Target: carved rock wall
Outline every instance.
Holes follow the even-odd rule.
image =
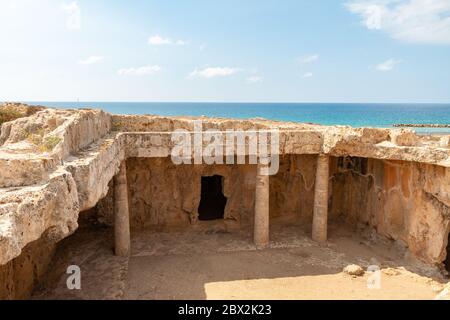
[[[5,265],[0,265],[0,300],[16,300],[29,298],[33,289],[38,285],[40,280],[44,275],[50,263],[55,251],[55,242],[49,237],[43,236],[40,239],[29,244],[24,248],[20,256],[12,260]]]
[[[227,205],[225,211],[225,220],[235,226],[253,225],[256,167],[253,165],[174,165],[170,158],[129,158],[127,162],[127,169],[131,222],[132,228],[143,228],[155,226],[184,226],[195,224],[198,218],[198,208],[201,196],[201,177],[219,175],[224,177],[223,193],[227,198]],[[280,158],[280,169],[277,175],[270,177],[270,212],[271,218],[288,218],[299,219],[307,223],[311,221],[313,208],[315,172],[317,155],[285,155]],[[99,221],[108,225],[113,225],[113,184],[110,184],[110,189],[107,196],[99,202],[96,208]]]
[[[332,218],[343,217],[351,224],[364,224],[374,227],[378,233],[386,237],[400,242],[407,246],[414,255],[429,263],[440,264],[445,260],[450,222],[450,170],[439,166],[400,161],[386,161],[373,159],[353,158],[334,158],[332,163],[332,176],[331,214]]]
[[[225,213],[225,219],[245,224],[250,222],[252,215],[254,203],[255,178],[256,172],[255,166],[247,165],[232,166],[222,165],[209,166],[205,165],[174,165],[170,158],[147,159],[143,158],[130,158],[127,162],[131,223],[133,228],[139,228],[160,225],[166,226],[187,225],[198,221],[198,208],[201,196],[201,176],[223,175],[223,194],[228,198]]]

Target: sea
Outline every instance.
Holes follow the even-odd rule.
[[[167,116],[202,116],[232,118],[242,119],[263,118],[274,120],[312,123],[326,125],[343,125],[355,127],[374,127],[391,128],[396,124],[450,124],[450,104],[417,104],[402,103],[392,104],[388,103],[382,104],[352,103],[223,103],[159,102],[48,102],[37,101],[26,103],[63,108],[99,108],[111,113],[139,115],[147,114]],[[412,128],[419,133],[450,133],[450,128]]]

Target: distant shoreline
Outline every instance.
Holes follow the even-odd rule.
[[[450,128],[450,124],[394,124],[393,127],[402,128]]]
[[[31,103],[51,107],[72,109],[87,107],[104,110],[110,113],[138,115],[151,114],[165,116],[193,116],[197,117],[204,116],[216,118],[250,119],[261,118],[277,121],[304,123],[313,123],[330,126],[351,126],[357,128],[369,127],[384,128],[393,128],[392,124],[418,124],[422,123],[437,124],[441,123],[450,124],[450,104],[365,104],[343,103],[296,103],[292,104],[280,103],[224,103],[216,102],[212,103],[204,102],[199,103],[191,102],[173,102],[169,103],[147,102],[142,103],[128,102],[37,102]],[[418,133],[435,134],[450,134],[450,127],[445,128],[431,127],[410,127]]]

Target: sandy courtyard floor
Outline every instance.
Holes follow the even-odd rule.
[[[410,259],[403,248],[393,243],[376,238],[358,236],[343,226],[330,230],[330,242],[324,247],[313,242],[300,226],[274,226],[271,231],[271,246],[264,250],[256,250],[251,241],[251,232],[239,231],[230,233],[216,227],[199,230],[165,232],[145,231],[133,233],[131,259],[116,258],[112,253],[112,238],[110,230],[91,231],[83,230],[63,242],[57,253],[46,281],[35,293],[34,299],[227,299],[434,299],[448,298],[448,281],[435,270]],[[380,289],[370,289],[367,282],[377,274],[366,272],[363,276],[355,277],[343,273],[343,268],[351,264],[356,264],[366,269],[373,264],[379,266]],[[80,266],[82,273],[82,290],[67,290],[65,269],[72,264]]]

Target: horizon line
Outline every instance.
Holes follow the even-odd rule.
[[[450,104],[450,102],[402,102],[349,102],[345,101],[341,102],[340,101],[334,102],[312,101],[301,101],[303,102],[295,101],[123,101],[95,100],[91,101],[63,100],[60,101],[56,100],[4,100],[3,103],[13,103],[15,102],[28,104],[31,103],[76,103],[80,104],[85,103],[161,103],[165,103],[169,104],[173,103],[200,104],[393,104],[391,105],[398,104],[444,104]]]

